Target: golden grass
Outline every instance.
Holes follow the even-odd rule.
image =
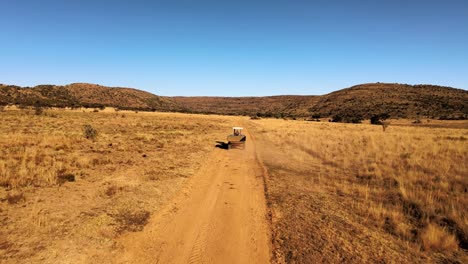
[[[330,202],[322,206],[330,208],[322,214],[338,222],[329,232],[335,232],[343,218],[354,225],[359,234],[377,237],[369,240],[370,246],[384,245],[397,248],[377,257],[389,260],[399,260],[398,251],[407,257],[416,252],[411,259],[416,262],[425,262],[427,257],[431,258],[433,252],[442,253],[445,257],[456,259],[465,257],[467,244],[468,222],[466,211],[468,207],[467,187],[468,130],[466,122],[463,129],[453,129],[401,126],[390,126],[385,133],[380,126],[273,120],[255,120],[250,123],[255,130],[260,152],[271,175],[268,183],[270,202],[274,211],[278,236],[294,236],[294,232],[308,232],[310,236],[328,230],[321,225],[322,230],[306,229],[316,212],[311,203]],[[277,241],[283,259],[300,262],[316,260],[306,258],[314,254],[310,247],[314,240],[288,238]],[[358,245],[351,251],[358,259],[346,261],[357,262],[367,259],[364,243],[361,250]],[[287,246],[285,241],[296,247],[296,251]],[[291,217],[299,212],[308,216]]]
[[[9,109],[0,113],[0,223],[0,262],[14,263],[21,262],[57,262],[73,260],[77,262],[89,263],[110,252],[118,245],[115,239],[123,233],[141,230],[148,220],[149,215],[157,211],[180,190],[184,183],[202,164],[204,155],[214,147],[216,140],[222,140],[229,131],[232,122],[230,117],[159,113],[152,113],[106,110],[98,112],[77,110],[46,110],[40,115],[35,115],[33,110]],[[84,125],[89,125],[98,132],[95,140],[85,138]]]
[[[450,252],[458,250],[458,242],[454,235],[449,232],[447,232],[445,228],[442,228],[436,224],[430,223],[422,233],[422,242],[425,249],[429,251],[437,251],[446,252],[450,253]]]

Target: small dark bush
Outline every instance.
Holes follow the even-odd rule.
[[[331,121],[332,122],[343,122],[343,117],[340,115],[337,115],[333,116],[333,117]]]
[[[87,124],[88,125],[84,125],[84,137],[86,138],[95,141],[98,135],[98,134],[97,130],[93,127],[91,125]]]
[[[16,204],[25,200],[24,194],[20,192],[17,192],[13,193],[8,193],[6,199],[9,204]]]
[[[110,185],[112,186],[107,186],[109,187],[105,190],[105,194],[109,197],[112,197],[116,195],[119,192],[123,190],[123,187],[118,187],[114,185]]]
[[[382,113],[384,114],[377,114],[372,116],[370,120],[371,124],[378,125],[382,125],[382,122],[390,117],[390,115],[386,113]]]
[[[34,111],[35,109],[35,115],[42,115],[43,113],[43,108],[40,106],[35,106]]]
[[[143,210],[136,210],[124,209],[119,211],[116,215],[112,215],[115,219],[119,225],[117,229],[117,233],[122,233],[126,231],[135,232],[143,230],[143,227],[147,224],[150,217],[150,212]]]
[[[362,123],[363,118],[360,116],[354,116],[352,117],[351,117],[347,120],[345,120],[349,123],[353,123],[357,124],[358,123]]]
[[[61,185],[67,182],[75,182],[75,175],[73,174],[68,173],[66,174],[59,174],[57,177],[57,182],[60,186]]]

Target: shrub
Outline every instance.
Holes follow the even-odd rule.
[[[75,182],[75,175],[70,173],[65,173],[67,174],[61,174],[57,175],[57,184],[61,185],[67,182]]]
[[[6,199],[9,204],[16,204],[25,200],[25,198],[22,192],[10,192],[9,194],[8,192]]]
[[[360,116],[353,116],[355,117],[351,117],[348,121],[347,119],[347,122],[352,123],[361,123],[363,118]]]
[[[126,231],[135,232],[143,230],[144,226],[148,223],[150,216],[150,212],[143,210],[134,210],[127,208],[123,208],[116,213],[118,214],[112,215],[118,224],[117,231],[118,233],[122,233]]]
[[[84,137],[91,140],[96,140],[98,133],[96,129],[90,125],[89,124],[85,124],[87,125],[84,125]]]
[[[390,117],[391,116],[387,113],[383,113],[381,114],[377,114],[372,116],[370,120],[371,124],[378,125],[382,125],[382,122]]]
[[[40,106],[35,106],[34,111],[35,109],[35,115],[42,115],[43,112],[43,108]]]
[[[333,117],[331,121],[332,122],[341,122],[343,121],[343,117],[340,115],[337,115],[333,116]]]
[[[370,120],[370,123],[375,125],[379,125],[382,124],[378,115],[373,115]]]
[[[422,242],[425,250],[429,251],[444,252],[452,252],[458,250],[458,243],[454,235],[450,233],[446,230],[442,228],[437,225],[430,223],[423,232],[421,236]]]

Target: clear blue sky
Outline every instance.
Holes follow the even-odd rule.
[[[226,96],[296,94],[322,94],[361,83],[371,82],[428,83],[468,89],[468,1],[440,0],[344,1],[296,1],[292,0],[246,1],[190,1],[92,0],[71,1],[63,0],[0,0],[0,83],[30,86],[41,84],[66,84],[74,82],[88,82],[111,86],[133,87],[163,95],[213,95]]]

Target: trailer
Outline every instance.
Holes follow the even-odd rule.
[[[228,134],[227,141],[228,141],[227,146],[228,149],[237,148],[245,149],[246,135],[245,135],[242,133],[243,127],[233,127],[233,134],[229,135]]]

